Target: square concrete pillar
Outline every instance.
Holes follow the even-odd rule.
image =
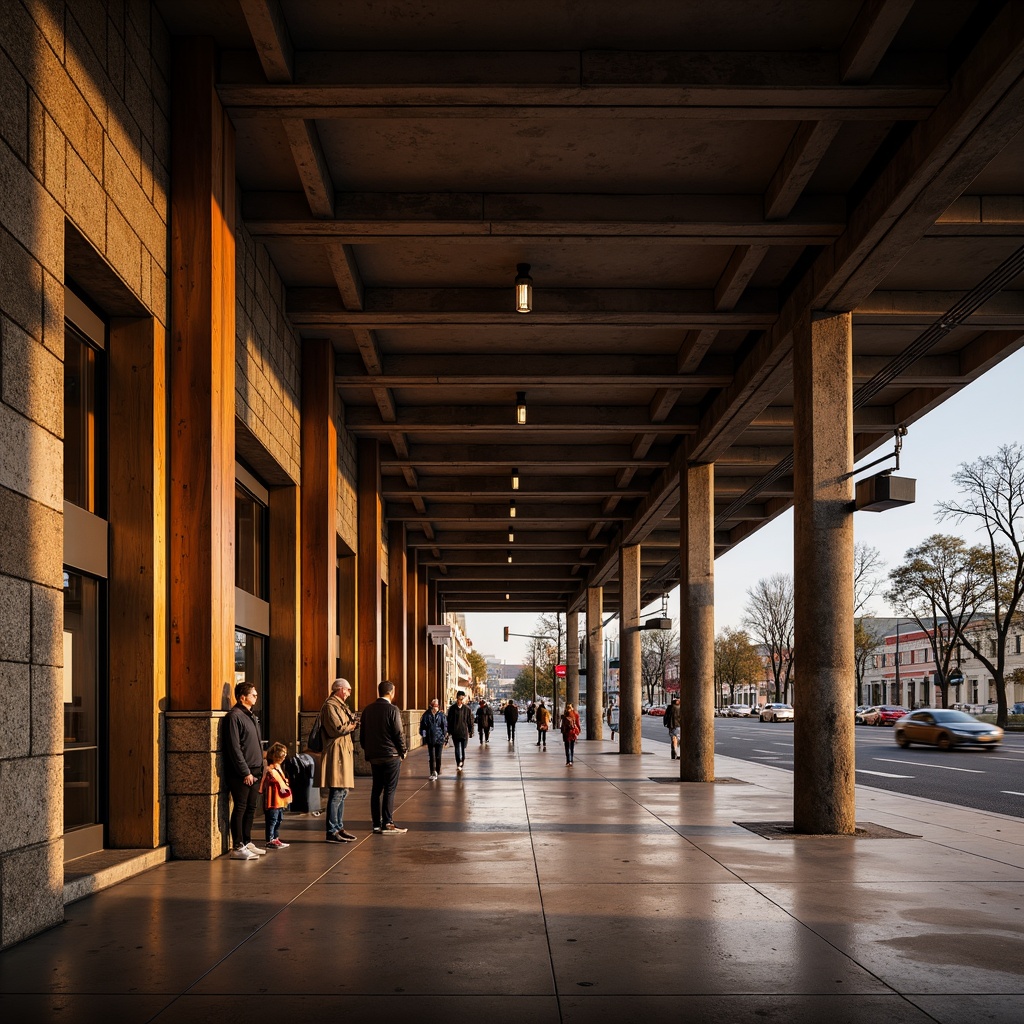
[[[714,780],[714,476],[713,464],[688,466],[683,474],[680,496],[680,549],[681,571],[680,600],[680,704],[682,719],[680,746],[680,776],[683,781],[710,782]]]
[[[856,679],[853,644],[853,533],[852,318],[849,313],[802,320],[794,333],[794,559],[795,645],[799,667],[794,699],[794,825],[797,831],[810,834],[852,834],[855,830],[854,683]]]
[[[641,553],[639,544],[620,547],[619,557],[621,605],[620,610],[620,672],[619,676],[620,730],[620,754],[640,754],[642,750],[641,721],[642,692],[641,683],[640,612],[640,583]]]
[[[588,587],[586,599],[587,676],[586,740],[603,740],[604,709],[603,642],[603,589],[599,587]]]

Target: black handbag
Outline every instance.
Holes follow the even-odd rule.
[[[319,753],[323,751],[323,738],[321,724],[321,716],[318,715],[311,728],[307,738],[306,746],[309,751]]]

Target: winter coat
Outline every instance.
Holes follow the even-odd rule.
[[[664,720],[664,726],[669,729],[681,728],[681,721],[682,717],[680,704],[670,704],[666,709]]]
[[[494,722],[493,711],[490,706],[486,704],[477,708],[475,716],[476,721],[478,726],[484,729],[488,729],[493,728]]]
[[[562,717],[560,728],[564,740],[568,741],[575,740],[579,735],[581,728],[580,718],[575,709],[565,711]]]
[[[422,714],[419,726],[419,733],[427,745],[436,745],[443,744],[448,736],[447,716],[439,710],[435,713],[428,710]]]
[[[317,785],[321,788],[354,788],[353,733],[357,727],[354,712],[336,695],[332,695],[324,704],[321,710],[321,729],[324,740],[324,748],[320,756]]]
[[[517,722],[519,717],[519,709],[514,703],[509,702],[503,710],[503,714],[506,724],[513,724]]]
[[[447,716],[448,730],[453,739],[466,741],[472,736],[474,725],[473,713],[468,705],[464,704],[460,707],[457,703],[448,708]]]
[[[255,715],[240,703],[236,703],[225,716],[222,727],[224,731],[224,769],[241,780],[250,774],[257,778],[262,777],[264,762],[259,722]]]
[[[401,714],[398,708],[385,698],[381,697],[364,709],[360,719],[360,742],[365,758],[371,763],[386,763],[397,757],[404,758],[408,751]]]
[[[538,705],[536,712],[536,720],[538,731],[548,731],[551,719],[551,711],[544,705]]]

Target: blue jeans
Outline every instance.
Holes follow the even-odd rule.
[[[464,763],[466,750],[467,740],[454,737],[452,737],[453,741],[455,761],[458,766]]]
[[[326,831],[328,835],[343,829],[343,812],[345,800],[348,792],[348,788],[330,788],[326,814]]]
[[[564,740],[564,743],[566,755],[566,760],[568,764],[572,764],[574,760],[574,756],[575,740]]]
[[[265,838],[268,843],[272,840],[278,838],[279,831],[283,816],[283,808],[268,809],[265,809]]]

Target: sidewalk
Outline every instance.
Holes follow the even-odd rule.
[[[501,729],[486,748],[472,740],[464,774],[457,777],[449,748],[443,778],[431,784],[422,748],[409,756],[398,791],[396,820],[411,831],[399,837],[369,834],[368,779],[359,779],[347,802],[346,825],[361,841],[344,846],[323,842],[323,818],[287,817],[283,836],[292,846],[255,861],[170,862],[68,907],[66,924],[0,954],[0,1001],[4,1020],[80,1022],[255,1022],[329,1021],[515,1024],[691,1021],[702,1022],[907,1022],[1022,1021],[1024,1014],[1024,821],[858,787],[858,823],[920,838],[764,838],[735,823],[791,820],[791,773],[720,757],[716,784],[679,784],[666,744],[650,743],[644,756],[620,757],[611,742],[579,742],[575,767],[566,769],[560,742],[538,751],[533,730],[520,729],[520,747],[511,750]]]

